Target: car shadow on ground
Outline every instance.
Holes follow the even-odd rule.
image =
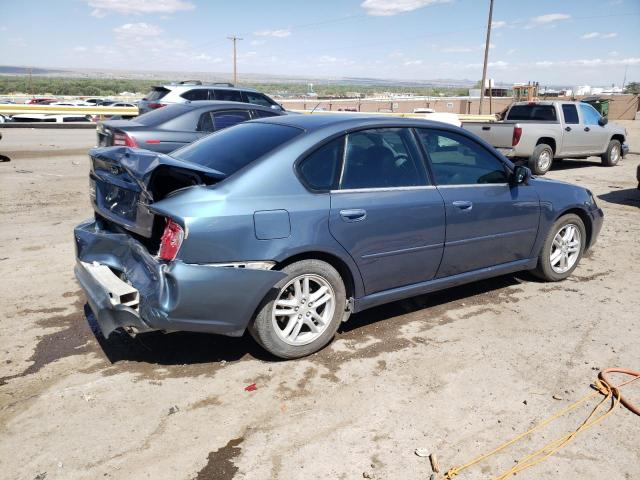
[[[165,366],[176,365],[186,365],[218,363],[222,361],[230,362],[250,358],[267,361],[281,361],[261,348],[253,339],[248,332],[240,338],[235,338],[210,334],[186,332],[176,332],[168,334],[157,332],[146,333],[132,337],[119,329],[106,338],[102,335],[90,309],[85,304],[85,316],[103,352],[111,364],[123,361],[140,362]],[[430,318],[430,310],[468,298],[470,304],[492,302],[485,298],[475,298],[479,295],[486,295],[526,281],[538,281],[529,272],[520,272],[468,284],[379,306],[354,315],[339,327],[339,334],[347,334],[352,331],[361,330],[366,334],[366,330],[379,322],[422,310],[426,318]]]
[[[560,171],[579,168],[596,167],[603,166],[599,158],[594,157],[593,159],[586,160],[570,159],[554,160],[550,171]]]
[[[640,189],[634,188],[629,188],[627,189],[619,189],[613,190],[608,193],[604,194],[598,196],[598,198],[606,202],[615,204],[639,207],[640,209]]]

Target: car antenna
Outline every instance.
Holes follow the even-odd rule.
[[[320,106],[321,102],[319,102],[312,110],[310,113],[311,114],[313,114],[316,109]]]

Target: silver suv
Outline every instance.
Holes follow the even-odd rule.
[[[252,89],[244,88],[235,88],[233,84],[223,83],[203,84],[199,81],[190,81],[158,86],[153,86],[151,91],[138,103],[140,114],[171,104],[182,103],[187,103],[191,101],[208,100],[215,100],[250,103],[271,108],[277,111],[284,111],[283,107],[264,94]]]

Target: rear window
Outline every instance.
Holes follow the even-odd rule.
[[[523,120],[542,121],[556,121],[557,117],[555,107],[552,105],[539,105],[514,105],[509,111],[507,118],[507,120]]]
[[[215,100],[224,101],[243,102],[240,92],[235,90],[215,89],[214,98]]]
[[[136,122],[146,126],[156,126],[164,123],[190,110],[190,108],[184,105],[179,104],[175,104],[156,109],[135,118]]]
[[[303,130],[293,127],[283,125],[263,123],[243,123],[215,133],[171,153],[171,157],[205,166],[219,171],[227,175],[231,175],[240,169],[302,133]]]
[[[145,98],[149,101],[157,101],[164,97],[169,91],[169,90],[163,87],[153,87],[153,89],[149,92]]]

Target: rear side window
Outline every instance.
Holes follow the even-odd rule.
[[[234,90],[216,89],[214,93],[214,100],[225,101],[242,102],[242,97],[240,91]]]
[[[152,102],[157,101],[164,97],[169,91],[169,90],[163,87],[155,87],[146,95],[145,99]]]
[[[208,100],[208,89],[192,89],[182,94],[181,97],[191,101]]]
[[[229,111],[217,112],[213,113],[213,118],[215,129],[220,130],[232,126],[250,119],[249,111],[238,110],[233,111]]]
[[[211,112],[207,112],[202,114],[198,122],[197,131],[208,132],[213,132],[214,126],[212,117]]]
[[[259,118],[266,118],[276,116],[278,116],[278,113],[271,111],[259,110],[255,110],[254,112],[256,117]]]
[[[428,154],[436,181],[440,185],[461,185],[507,183],[507,176],[503,163],[480,145],[470,139],[452,132],[422,129],[417,129],[418,136]]]
[[[543,105],[536,104],[532,105],[516,105],[512,106],[508,113],[507,120],[521,120],[544,121],[556,121],[557,119],[556,111],[553,105]]]
[[[573,104],[563,104],[562,107],[565,124],[579,124],[578,112],[576,106]]]
[[[426,174],[412,137],[411,130],[406,128],[380,128],[355,132],[347,135],[344,158],[339,184],[341,189],[386,188],[426,185]]]
[[[267,96],[258,93],[245,91],[245,94],[247,98],[248,103],[250,103],[267,107],[270,107],[276,103],[271,101],[266,97]]]
[[[236,127],[222,130],[170,153],[172,157],[205,166],[219,171],[229,176],[238,170],[303,133],[301,129],[284,125],[248,122],[237,125]]]
[[[601,117],[599,113],[590,105],[585,103],[580,103],[580,107],[583,118],[583,123],[586,125],[597,125]]]
[[[328,191],[332,189],[337,180],[343,152],[345,137],[339,137],[324,145],[312,153],[299,164],[298,170],[305,183],[313,190]]]
[[[189,111],[189,107],[181,104],[174,104],[153,110],[149,112],[136,117],[135,122],[147,126],[157,126],[175,118]]]

